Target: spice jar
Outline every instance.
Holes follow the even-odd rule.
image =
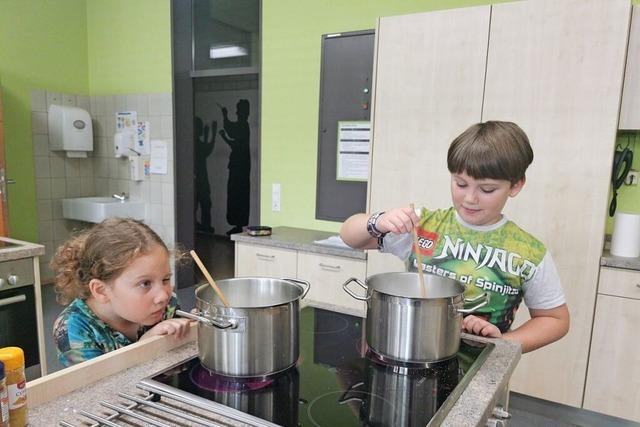
[[[6,384],[4,363],[0,362],[0,427],[9,427],[9,417],[8,398],[8,394]]]
[[[4,363],[5,367],[5,373],[9,404],[9,413],[10,427],[23,427],[27,425],[27,405],[26,382],[24,367],[25,362],[23,349],[17,347],[5,347],[0,349],[0,361]]]

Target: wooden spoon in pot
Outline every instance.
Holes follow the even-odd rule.
[[[423,297],[426,297],[426,286],[424,277],[424,273],[422,269],[422,261],[416,227],[414,226],[412,231],[413,243],[415,247],[415,252],[417,264],[418,273],[422,292]],[[410,208],[415,211],[414,203],[410,203]]]
[[[190,250],[190,254],[204,275],[208,282],[214,290],[226,308],[230,306],[226,298],[215,282],[210,274],[194,250]]]

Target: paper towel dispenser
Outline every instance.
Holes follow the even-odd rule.
[[[48,121],[50,149],[54,151],[67,151],[67,157],[87,157],[87,151],[93,151],[93,141],[92,122],[89,113],[83,109],[69,106],[49,105]]]

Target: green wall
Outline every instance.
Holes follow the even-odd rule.
[[[640,213],[640,185],[631,186],[623,185],[618,189],[617,196],[617,212]],[[632,170],[640,171],[640,132],[621,132],[618,136],[616,144],[617,148],[621,149],[628,146],[633,152]],[[607,216],[606,233],[611,234],[613,230],[613,218]],[[608,213],[609,206],[606,208]]]
[[[86,0],[51,1],[47,0],[0,0],[0,75],[2,83],[5,129],[5,146],[7,177],[16,180],[16,184],[9,186],[9,217],[10,237],[37,242],[37,224],[34,169],[31,134],[30,91],[36,88],[46,89],[69,93],[88,93]]]
[[[89,87],[91,95],[168,92],[172,91],[171,34],[170,0],[87,0]]]
[[[5,143],[7,176],[18,182],[9,188],[9,224],[11,237],[31,241],[37,241],[36,195],[31,137],[30,91],[37,88],[66,93],[93,95],[127,93],[171,92],[171,37],[170,0],[0,0],[0,78],[2,82],[5,128]]]

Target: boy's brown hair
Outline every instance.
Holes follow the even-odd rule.
[[[448,168],[451,173],[464,173],[476,179],[493,179],[508,180],[512,185],[524,177],[526,170],[533,160],[533,152],[526,134],[519,126],[512,122],[496,121],[487,122],[474,124],[453,140],[449,148],[447,158]]]

